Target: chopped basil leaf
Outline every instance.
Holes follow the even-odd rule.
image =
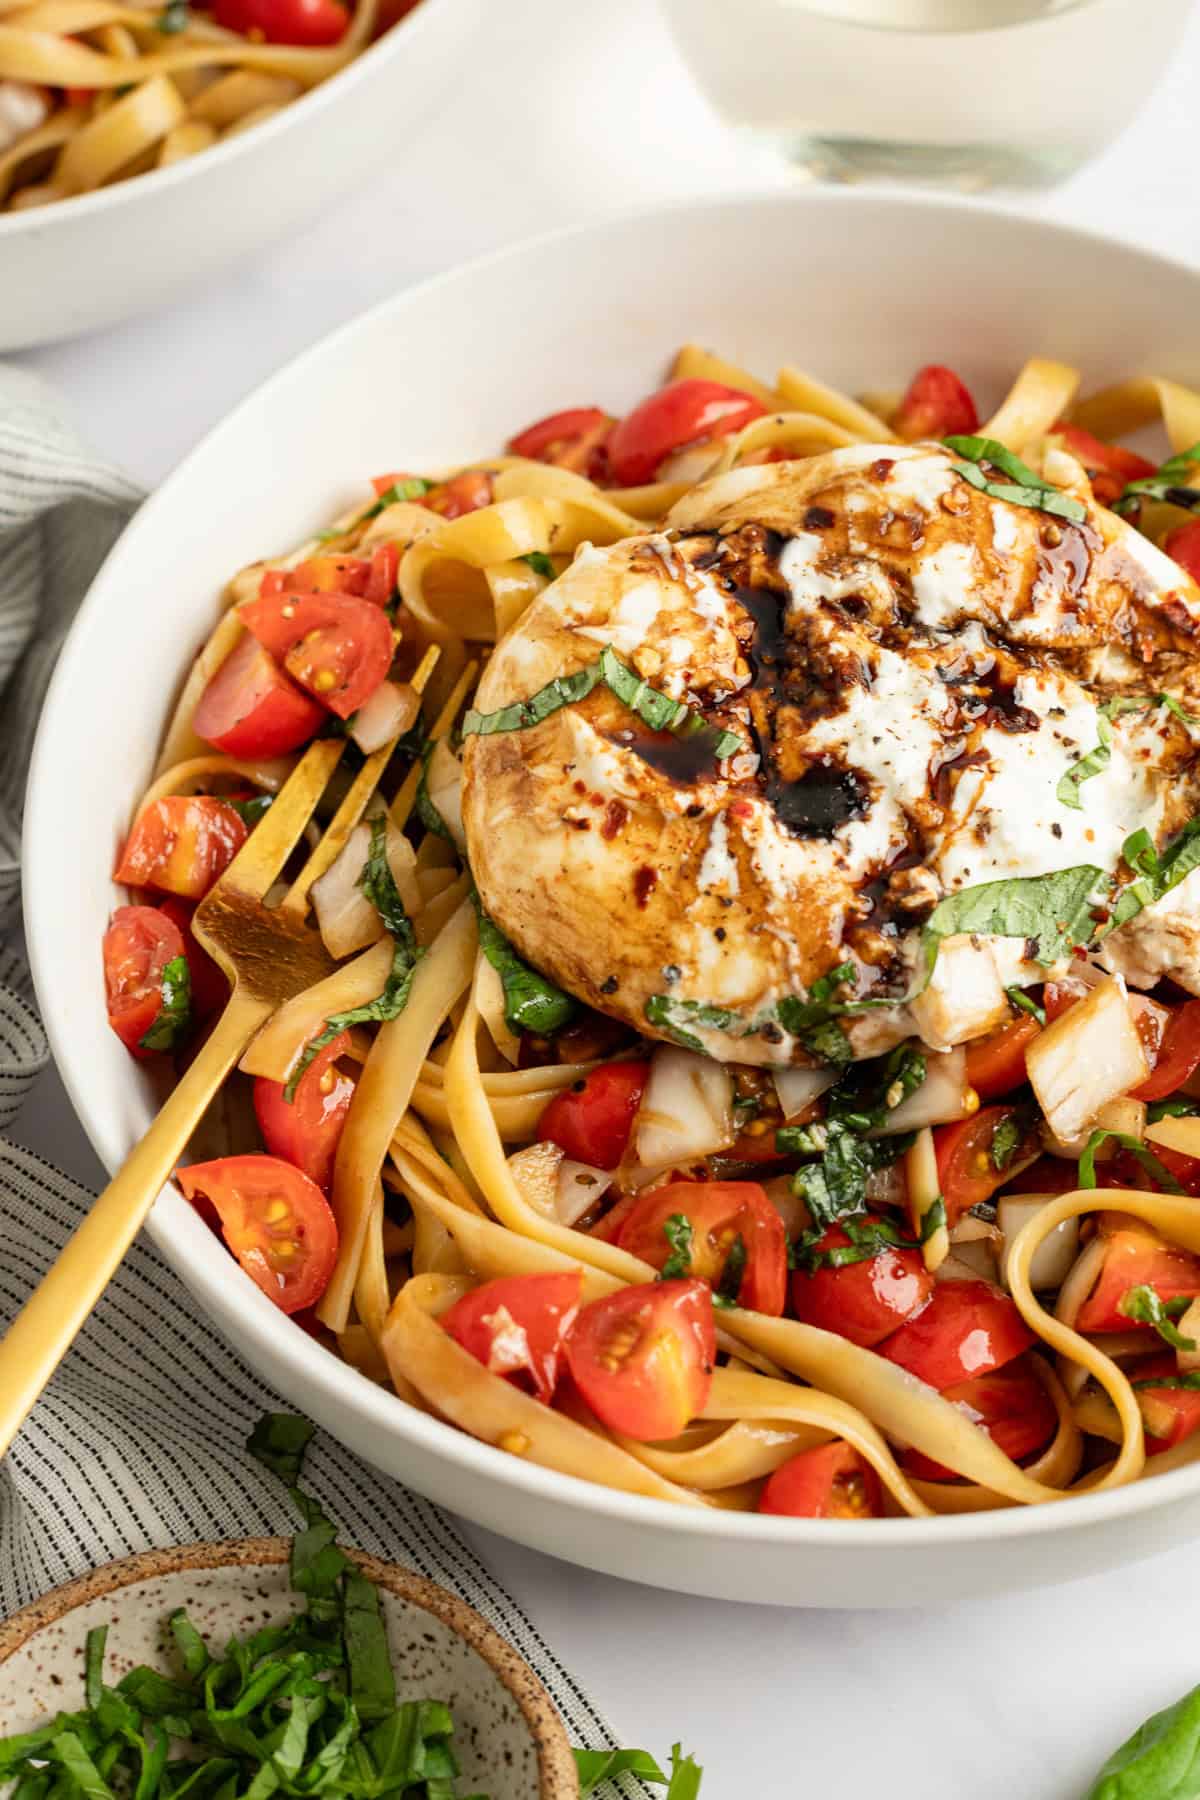
[[[1003,1171],[1012,1160],[1025,1136],[1017,1115],[1013,1114],[1001,1120],[994,1131],[989,1153],[993,1168],[997,1171]]]
[[[1151,475],[1126,484],[1120,496],[1114,503],[1113,510],[1119,513],[1128,513],[1136,509],[1142,499],[1162,500],[1192,511],[1200,510],[1200,491],[1187,485],[1187,479],[1194,465],[1200,462],[1200,443],[1173,454]]]
[[[794,1265],[809,1273],[821,1268],[840,1268],[871,1260],[883,1250],[889,1248],[916,1249],[920,1247],[916,1240],[905,1237],[896,1224],[884,1218],[869,1217],[862,1219],[849,1218],[842,1221],[842,1227],[851,1242],[822,1249],[817,1247],[818,1240],[801,1239],[796,1248]]]
[[[416,501],[432,490],[435,484],[420,477],[408,477],[391,485],[359,518],[358,523],[364,523],[376,517],[391,505],[404,501]]]
[[[1097,894],[1107,890],[1109,878],[1094,865],[1079,865],[1041,876],[998,880],[962,889],[937,903],[923,931],[922,942],[929,974],[942,939],[958,934],[1023,938],[1031,942],[1030,959],[1049,968],[1078,945],[1089,943],[1097,928],[1092,916]]]
[[[1159,855],[1149,834],[1143,827],[1125,839],[1122,849],[1123,860],[1134,870],[1134,879],[1119,892],[1103,935],[1108,935],[1177,886],[1200,862],[1200,814],[1187,822]]]
[[[747,1248],[743,1236],[738,1232],[729,1248],[724,1266],[714,1292],[714,1302],[722,1301],[735,1306],[738,1302],[742,1283],[745,1273],[748,1256]]]
[[[698,1800],[703,1772],[692,1758],[682,1756],[680,1745],[672,1746],[670,1773],[665,1772],[647,1752],[637,1749],[589,1750],[577,1748],[573,1752],[578,1771],[580,1800],[587,1800],[602,1782],[611,1781],[626,1773],[638,1776],[642,1780],[667,1787],[664,1800]]]
[[[1061,804],[1082,811],[1082,802],[1079,796],[1079,789],[1082,783],[1103,772],[1111,762],[1112,728],[1102,709],[1097,714],[1098,743],[1092,750],[1073,764],[1061,778],[1056,787],[1056,797]]]
[[[304,1454],[315,1433],[315,1428],[310,1421],[297,1415],[283,1414],[266,1414],[256,1424],[246,1445],[249,1454],[290,1486],[296,1486],[300,1477]]]
[[[1154,1123],[1166,1117],[1178,1117],[1195,1116],[1200,1110],[1200,1102],[1181,1095],[1178,1095],[1149,1103],[1147,1107],[1146,1119],[1148,1123]]]
[[[192,1019],[190,970],[185,954],[180,954],[165,963],[160,975],[161,997],[160,1009],[153,1022],[139,1042],[139,1047],[151,1051],[166,1051],[174,1049],[190,1029]]]
[[[1197,1350],[1196,1341],[1182,1334],[1172,1321],[1172,1315],[1178,1316],[1192,1304],[1187,1297],[1164,1302],[1152,1286],[1141,1284],[1128,1290],[1118,1304],[1118,1311],[1130,1320],[1152,1326],[1167,1344],[1178,1350],[1189,1352]]]
[[[552,560],[548,554],[536,551],[525,554],[521,559],[536,573],[551,581],[555,579],[556,571]]]
[[[517,702],[486,715],[471,708],[463,718],[462,736],[495,734],[533,727],[561,708],[586,698],[601,682],[651,729],[690,736],[711,733],[713,758],[723,759],[742,747],[742,739],[736,734],[711,725],[682,701],[676,701],[650,686],[608,646],[604,647],[597,662],[569,676],[555,677],[525,701]]]
[[[1078,1185],[1082,1190],[1098,1187],[1095,1165],[1095,1152],[1107,1139],[1113,1139],[1124,1149],[1134,1155],[1145,1170],[1167,1193],[1182,1194],[1186,1191],[1160,1161],[1138,1138],[1121,1132],[1099,1129],[1092,1132],[1078,1165]]]
[[[922,1215],[919,1237],[919,1243],[922,1247],[933,1238],[936,1233],[947,1226],[947,1217],[944,1198],[939,1194]]]
[[[274,796],[270,794],[259,794],[246,798],[229,798],[224,802],[235,810],[248,828],[253,828],[273,803]]]
[[[428,791],[428,772],[430,759],[436,746],[436,740],[429,740],[421,749],[422,768],[414,803],[414,809],[419,820],[427,830],[453,844],[453,836],[441,814],[432,801]]]
[[[686,1026],[690,1025],[746,1036],[751,1035],[754,1028],[745,1026],[730,1010],[707,1002],[678,1000],[667,994],[649,996],[645,1004],[644,1011],[647,1022],[682,1047],[701,1054],[705,1053],[703,1042]]]
[[[299,1080],[319,1052],[341,1032],[357,1024],[390,1022],[402,1013],[408,1001],[417,965],[425,953],[416,938],[387,861],[387,814],[380,814],[371,821],[371,841],[360,882],[365,895],[375,908],[393,940],[393,962],[383,990],[374,1000],[329,1017],[323,1030],[309,1042],[283,1088],[285,1101],[292,1103]]]
[[[1200,1391],[1200,1370],[1193,1370],[1186,1373],[1138,1380],[1131,1383],[1135,1391],[1158,1388],[1171,1390]]]
[[[1046,1025],[1046,1010],[1020,988],[1015,986],[1010,986],[1005,989],[1006,996],[1016,1008],[1032,1017],[1041,1025]]]
[[[1055,515],[1080,525],[1086,521],[1087,509],[1082,502],[1062,492],[1046,481],[997,441],[980,436],[950,436],[943,440],[946,446],[968,460],[955,466],[955,471],[972,485],[995,498]],[[981,464],[989,466],[1010,479],[1006,482],[998,482],[986,476]]]
[[[664,1224],[663,1231],[671,1252],[660,1273],[660,1280],[689,1278],[691,1272],[692,1250],[695,1230],[686,1214],[678,1213],[670,1216]]]
[[[168,0],[165,8],[156,21],[156,26],[160,33],[168,35],[176,35],[187,29],[190,23],[190,11],[186,0]]]
[[[108,1627],[105,1623],[88,1631],[85,1642],[85,1699],[88,1707],[95,1708],[100,1705],[103,1692],[102,1671]]]
[[[866,1212],[867,1180],[874,1171],[889,1166],[911,1146],[912,1135],[877,1140],[865,1138],[843,1119],[835,1116],[818,1127],[786,1127],[776,1134],[777,1148],[805,1155],[817,1151],[821,1160],[801,1167],[792,1178],[792,1190],[807,1206],[813,1225],[812,1238],[815,1242],[829,1226]]]
[[[560,1030],[574,1017],[577,1010],[576,1001],[520,958],[509,941],[483,909],[477,893],[472,893],[478,919],[480,949],[500,978],[504,996],[506,1022],[512,1031],[526,1031],[540,1037],[548,1037]]]

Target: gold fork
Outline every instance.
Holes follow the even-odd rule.
[[[193,932],[233,985],[221,1017],[125,1164],[101,1194],[0,1341],[0,1457],[4,1453],[116,1270],[212,1098],[262,1024],[290,997],[327,976],[334,966],[317,933],[305,924],[310,885],[332,864],[361,817],[395,746],[391,741],[367,758],[326,830],[278,906],[262,903],[308,824],[341,755],[345,739],[332,738],[315,741],[192,919]]]

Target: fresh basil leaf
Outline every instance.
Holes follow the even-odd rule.
[[[1195,1116],[1200,1110],[1200,1103],[1183,1095],[1177,1095],[1149,1103],[1147,1107],[1146,1123],[1154,1123],[1166,1117],[1180,1117]]]
[[[453,835],[429,794],[427,782],[429,763],[437,740],[429,740],[421,750],[422,768],[414,803],[414,809],[420,822],[426,829],[444,840],[453,844]]]
[[[1082,810],[1082,802],[1079,796],[1079,789],[1082,783],[1102,773],[1111,764],[1112,728],[1102,709],[1097,715],[1098,744],[1092,750],[1073,764],[1061,778],[1056,787],[1056,797],[1061,804],[1076,810]]]
[[[1095,1152],[1106,1140],[1113,1139],[1125,1150],[1133,1154],[1142,1166],[1164,1191],[1182,1195],[1185,1190],[1160,1161],[1138,1138],[1121,1132],[1099,1129],[1093,1131],[1079,1160],[1077,1178],[1080,1189],[1089,1189],[1098,1186],[1095,1165]]]
[[[263,793],[244,798],[229,798],[224,802],[230,806],[251,830],[273,804],[274,795]]]
[[[840,1268],[871,1260],[886,1248],[917,1249],[919,1245],[916,1240],[906,1237],[891,1220],[869,1216],[861,1219],[848,1218],[842,1221],[842,1227],[850,1241],[846,1244],[820,1248],[818,1237],[806,1237],[798,1241],[793,1264],[809,1273],[821,1268]]]
[[[929,974],[942,939],[958,934],[1020,938],[1030,941],[1029,957],[1044,967],[1051,967],[1078,945],[1089,943],[1098,929],[1092,915],[1098,895],[1107,891],[1111,879],[1094,865],[1079,865],[1041,876],[998,880],[962,889],[938,902],[924,928],[922,942]]]
[[[73,1785],[73,1789],[87,1800],[115,1800],[112,1789],[100,1773],[77,1733],[72,1730],[63,1730],[54,1737],[49,1746],[50,1759],[59,1765]]]
[[[1171,1314],[1186,1311],[1191,1302],[1185,1298],[1180,1302],[1162,1300],[1154,1288],[1145,1283],[1131,1288],[1124,1294],[1118,1304],[1118,1311],[1133,1321],[1152,1326],[1164,1341],[1175,1349],[1190,1352],[1197,1350],[1197,1342],[1180,1332],[1173,1322]]]
[[[968,460],[955,466],[955,471],[972,485],[994,497],[1018,505],[1046,512],[1082,525],[1087,519],[1087,509],[1082,502],[1062,492],[1039,476],[1015,455],[994,439],[976,436],[951,436],[942,440],[946,446]],[[985,475],[981,463],[1009,477],[1008,482],[998,482]]]
[[[166,7],[156,20],[156,26],[159,32],[166,35],[176,35],[187,29],[191,21],[190,10],[186,0],[168,0]]]
[[[1032,997],[1016,986],[1010,986],[1005,989],[1006,996],[1016,1008],[1032,1017],[1043,1027],[1046,1023],[1046,1015],[1044,1007],[1038,1004]]]
[[[578,1772],[580,1785],[580,1800],[587,1800],[601,1782],[614,1780],[620,1775],[626,1773],[637,1775],[646,1780],[665,1785],[669,1778],[652,1756],[643,1750],[631,1749],[591,1750],[575,1748],[573,1752]]]
[[[866,1139],[838,1116],[827,1121],[821,1129],[785,1127],[776,1133],[776,1144],[780,1150],[805,1152],[807,1144],[820,1145],[820,1161],[803,1166],[792,1176],[792,1191],[806,1203],[817,1238],[830,1226],[866,1212],[866,1182],[872,1173],[896,1160],[910,1144],[912,1138]],[[799,1133],[806,1131],[810,1134],[803,1149]]]
[[[948,1224],[944,1198],[939,1194],[923,1214],[919,1234],[919,1245],[923,1246]]]
[[[330,1017],[322,1031],[310,1040],[284,1086],[284,1099],[291,1104],[301,1077],[319,1052],[343,1031],[357,1024],[391,1022],[405,1010],[418,964],[426,951],[417,941],[394,880],[386,854],[387,816],[383,813],[371,821],[371,842],[360,882],[364,893],[374,906],[393,941],[393,963],[382,992],[370,1002]]]
[[[663,1231],[671,1252],[660,1273],[660,1279],[686,1279],[691,1275],[692,1254],[694,1235],[692,1223],[684,1213],[671,1215],[664,1224]]]
[[[477,893],[472,891],[478,920],[480,949],[500,978],[504,999],[506,1022],[514,1032],[527,1032],[540,1037],[552,1036],[570,1022],[578,1010],[576,1001],[524,961],[484,910]]]
[[[1191,511],[1200,510],[1200,491],[1188,485],[1188,478],[1194,466],[1200,462],[1200,443],[1173,454],[1152,474],[1127,483],[1113,506],[1113,510],[1121,514],[1127,514],[1135,510],[1143,499],[1165,501]]]
[[[526,554],[521,558],[535,572],[550,581],[555,580],[556,572],[553,561],[547,553],[534,551]]]
[[[527,729],[538,724],[564,706],[576,703],[589,695],[602,679],[601,665],[597,661],[569,676],[556,676],[526,700],[512,703],[491,713],[482,714],[472,707],[464,715],[461,728],[463,737],[474,735],[490,735]]]
[[[1146,829],[1137,830],[1126,839],[1122,852],[1124,860],[1135,872],[1135,879],[1119,892],[1103,935],[1107,935],[1134,917],[1147,906],[1162,898],[1200,864],[1200,814],[1188,821],[1159,855]]]
[[[714,1290],[714,1303],[738,1304],[748,1258],[748,1252],[742,1233],[737,1233],[729,1247],[724,1266]]]
[[[702,1028],[734,1033],[739,1036],[751,1035],[752,1027],[747,1027],[729,1009],[706,1002],[676,999],[666,993],[649,996],[645,1004],[644,1013],[648,1023],[683,1047],[701,1054],[705,1053],[703,1042],[686,1026],[694,1025]]]
[[[85,1642],[85,1697],[87,1706],[94,1709],[100,1705],[104,1691],[103,1666],[108,1626],[100,1625],[88,1631]]]
[[[1200,1370],[1193,1370],[1185,1373],[1138,1380],[1130,1384],[1135,1391],[1160,1388],[1169,1390],[1192,1391],[1200,1391]]]
[[[379,515],[389,506],[404,501],[418,501],[434,487],[434,483],[419,477],[406,477],[386,489],[366,511],[359,516],[358,524],[365,523]]]
[[[396,1706],[395,1678],[377,1588],[351,1565],[344,1574],[342,1624],[349,1678],[350,1698],[361,1720],[370,1721],[382,1719],[394,1711]]]
[[[292,1488],[300,1481],[304,1455],[315,1433],[315,1427],[309,1420],[294,1414],[273,1413],[264,1415],[256,1424],[246,1444],[248,1453]]]
[[[1087,1794],[1085,1800],[1196,1800],[1200,1793],[1200,1686],[1170,1707],[1150,1717],[1107,1760]]]
[[[174,1049],[189,1032],[192,1021],[190,968],[185,955],[181,953],[164,964],[160,977],[162,999],[159,1012],[139,1043],[139,1047],[151,1051],[168,1051]]]
[[[209,1654],[202,1638],[189,1618],[185,1609],[179,1607],[169,1615],[168,1622],[187,1675],[194,1679],[204,1674],[210,1662]]]
[[[1003,1171],[1012,1160],[1025,1135],[1017,1116],[1014,1114],[1002,1119],[997,1125],[993,1134],[989,1154],[993,1168],[998,1172]]]

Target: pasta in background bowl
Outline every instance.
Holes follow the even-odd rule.
[[[350,13],[333,0],[264,7],[253,0],[219,0],[213,11],[132,7],[38,0],[34,5],[0,7],[0,253],[6,272],[0,299],[0,350],[47,341],[110,323],[159,303],[240,254],[274,242],[400,148],[438,98],[479,12],[478,0],[424,0],[406,11],[370,0]],[[260,41],[262,17],[271,36],[301,41]]]
[[[335,535],[282,561],[286,564],[345,551],[368,568],[360,553],[386,543],[388,526],[364,541],[391,504],[412,507],[431,495],[384,492],[385,505],[364,528],[345,471],[414,468],[434,474],[466,459],[466,470],[489,469],[496,488],[491,508],[512,523],[524,492],[551,507],[584,506],[581,477],[534,463],[498,464],[489,454],[518,424],[569,401],[598,398],[618,412],[662,379],[663,345],[685,334],[716,345],[758,372],[800,361],[843,389],[900,387],[914,366],[935,356],[957,368],[980,399],[980,410],[1007,445],[1029,446],[1073,402],[1066,362],[1082,368],[1087,391],[1104,390],[1120,379],[1153,368],[1183,382],[1195,379],[1198,362],[1188,336],[1196,279],[1186,272],[1098,240],[961,204],[854,195],[816,195],[693,208],[590,230],[505,255],[402,298],[341,333],[270,384],[201,447],[136,521],[96,584],[62,660],[41,729],[31,787],[26,895],[39,992],[61,1065],[89,1131],[106,1161],[115,1164],[154,1102],[103,1021],[94,946],[115,901],[104,876],[127,833],[129,799],[147,784],[154,744],[166,722],[165,697],[177,684],[182,655],[213,627],[214,597],[237,567],[255,562],[265,548],[311,539],[313,526],[333,518]],[[1194,1515],[1195,1472],[1184,1467],[1142,1482],[1033,1507],[1022,1504],[1070,1483],[1078,1469],[1077,1420],[1066,1426],[1071,1400],[1049,1389],[1060,1420],[1056,1451],[1033,1470],[1005,1476],[1001,1458],[970,1467],[1016,1505],[955,1516],[838,1520],[780,1519],[700,1504],[686,1482],[670,1501],[648,1480],[639,1492],[609,1491],[560,1471],[576,1466],[562,1459],[548,1470],[517,1453],[527,1420],[513,1419],[507,1451],[477,1442],[377,1385],[378,1363],[367,1353],[356,1356],[366,1373],[341,1365],[253,1289],[176,1194],[166,1195],[154,1212],[155,1238],[245,1352],[297,1401],[371,1458],[470,1517],[540,1547],[615,1572],[729,1596],[809,1604],[902,1603],[1069,1575],[1138,1553],[1186,1532]],[[520,1101],[521,1074],[472,1075],[474,1016],[470,1006],[440,1078],[438,1051],[418,1079],[426,1091],[401,1145],[401,1186],[418,1200],[413,1217],[435,1219],[468,1247],[466,1266],[482,1274],[553,1271],[556,1249],[570,1251],[572,1232],[513,1231],[504,1194],[503,1151],[496,1174],[489,1174],[484,1153],[459,1133],[466,1163],[455,1164],[453,1146],[440,1137],[442,1102],[433,1090],[441,1083],[456,1127],[474,1106],[486,1140],[478,1096],[516,1082],[509,1106]],[[797,1427],[845,1436],[871,1459],[903,1509],[921,1516],[939,1476],[926,1467],[917,1474],[915,1490],[875,1439],[852,1424],[845,1408],[856,1408],[897,1439],[935,1449],[912,1409],[926,1403],[901,1384],[890,1389],[900,1410],[884,1418],[865,1378],[852,1390],[866,1363],[841,1356],[832,1379],[815,1382],[833,1396],[847,1429],[788,1409],[814,1405],[813,1388],[778,1383],[773,1370],[790,1368],[813,1379],[812,1369],[795,1366],[790,1321],[766,1318],[750,1309],[716,1322],[735,1342],[736,1363],[721,1373],[717,1418],[773,1420],[772,1428],[792,1451]],[[451,1259],[447,1276],[426,1255],[421,1274],[392,1310],[399,1337],[388,1357],[399,1388],[447,1413],[446,1389],[429,1391],[424,1358],[455,1347],[430,1316],[461,1297],[460,1262]],[[452,857],[419,849],[426,904],[459,907],[430,938],[426,987],[456,956],[453,919],[459,917],[475,1004],[490,1026],[478,1041],[502,1048],[503,1027],[473,951],[474,915],[460,906]],[[121,653],[113,636],[136,617],[148,691],[130,698],[127,717],[108,731],[109,755],[100,792],[89,759],[89,713]],[[862,440],[852,418],[839,424],[828,399],[810,383],[802,406],[827,444],[798,443],[794,421],[775,444],[769,408],[757,427],[746,419],[732,456],[780,449],[805,455],[827,448],[830,432]],[[562,546],[627,537],[630,516],[652,524],[675,496],[650,495],[640,492],[596,493],[589,516]],[[417,531],[404,555],[430,567],[422,603],[410,565],[400,584],[411,608],[437,603],[436,563],[490,516],[487,508],[448,522],[431,512],[426,556]],[[877,295],[884,272],[899,246],[922,275],[921,296],[879,325]],[[476,313],[484,293],[491,332],[506,342],[530,345],[502,373],[485,348],[462,353],[460,327]],[[255,457],[264,432],[291,446],[298,421],[311,418],[315,404],[324,423],[320,443],[290,447],[268,490]],[[977,290],[991,296],[986,320],[965,320],[952,294],[948,241],[959,258],[969,244]],[[1186,1248],[1192,1248],[1189,1203],[1143,1194],[1129,1198],[1124,1209],[1150,1217]],[[586,1300],[595,1301],[616,1282],[635,1279],[640,1265],[625,1249],[581,1257],[588,1270]],[[1086,424],[1111,434],[1148,418],[1166,394],[1169,412],[1178,388],[1125,387],[1125,425],[1103,421],[1094,405]],[[353,1323],[348,1296],[356,1294],[359,1330],[371,1335],[370,1283],[357,1255],[329,1315],[335,1325]],[[85,787],[96,799],[66,844],[52,794]],[[442,643],[449,660],[434,704],[439,716],[462,705],[468,685],[456,683],[453,645]],[[497,584],[496,568],[472,605],[512,607],[515,618],[530,595]],[[620,1453],[664,1483],[684,1469],[675,1451],[633,1458],[628,1443]],[[1006,288],[1006,270],[1036,260],[1043,276],[1037,301]],[[995,414],[1014,370],[1042,345],[1064,361],[1034,363],[1005,409]],[[510,545],[535,559],[512,579],[539,589],[550,572],[535,565],[555,544]],[[175,763],[199,749],[186,736],[193,700],[185,700],[167,760]],[[749,465],[740,484],[784,479],[804,463]],[[261,567],[234,591],[239,602],[275,585],[290,606],[287,577],[263,586]],[[211,522],[224,491],[240,493],[240,508],[213,532]],[[166,570],[178,600],[167,618],[154,604]],[[476,708],[485,717],[509,697],[484,686]],[[430,1140],[451,1153],[450,1176],[428,1161]],[[471,1197],[484,1197],[508,1230],[471,1211]],[[1141,1456],[1140,1433],[1127,1443],[1119,1480]],[[558,1081],[557,1074],[538,1074],[536,1060],[527,1077],[533,1093]],[[729,1466],[758,1481],[767,1467],[733,1457]],[[527,1247],[513,1260],[491,1240],[495,1233]],[[1072,320],[1069,342],[1059,329],[1049,341],[1047,319],[1068,316]],[[1088,1209],[1087,1199],[1055,1203],[1065,1219]],[[1050,519],[1042,524],[1041,554],[1056,549]],[[678,491],[700,472],[672,469]],[[639,303],[632,317],[624,297],[633,279]],[[496,612],[489,629],[467,631],[468,639],[495,636]],[[1020,435],[1021,406],[1039,417]],[[84,943],[79,921],[94,921],[93,943]],[[435,801],[440,790],[431,758],[428,787]],[[1127,1417],[1127,1388],[1118,1384],[1114,1396]],[[85,993],[94,996],[95,1022],[79,1002]],[[1072,475],[1060,466],[1061,492],[1069,497]],[[480,872],[480,884],[492,909],[494,888]],[[852,455],[838,439],[829,461]],[[719,272],[711,265],[711,245],[721,245]],[[870,370],[864,370],[863,342],[871,344]],[[919,451],[919,457],[948,459],[943,451]],[[393,1239],[390,1252],[406,1256],[406,1245]],[[990,463],[980,479],[994,481],[998,471]],[[281,1062],[257,1073],[287,1074]],[[524,954],[546,967],[523,939]],[[62,923],[69,893],[72,925]],[[401,1043],[404,1014],[391,1036]],[[502,1442],[508,1427],[485,1434]],[[379,1303],[385,1312],[390,1298],[385,1285]],[[905,467],[897,448],[889,466]],[[406,675],[416,686],[421,666]],[[1103,1455],[1094,1460],[1103,1482]],[[709,361],[702,373],[721,374]],[[1173,1205],[1180,1215],[1163,1224]],[[480,747],[502,738],[479,737]],[[526,521],[538,507],[525,504]],[[1021,1301],[1020,1275],[1012,1283]]]

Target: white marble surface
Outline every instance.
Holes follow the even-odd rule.
[[[1137,1721],[1200,1679],[1193,1622],[1200,1583],[1200,1547],[1062,1588],[931,1612],[828,1614],[718,1605],[591,1576],[489,1537],[481,1548],[626,1737],[663,1753],[678,1737],[708,1769],[704,1800],[774,1800],[795,1794],[930,1800],[1079,1800],[1095,1767]],[[92,439],[148,484],[157,481],[201,433],[265,375],[321,334],[408,282],[521,235],[619,208],[785,180],[780,171],[725,135],[691,88],[649,1],[497,0],[479,56],[419,148],[289,244],[233,271],[167,313],[20,359],[60,385]],[[1054,193],[1028,204],[1162,248],[1200,256],[1194,121],[1200,54],[1200,14],[1153,105],[1105,156]],[[100,1173],[53,1075],[44,1080],[20,1127],[24,1141],[86,1181]]]

